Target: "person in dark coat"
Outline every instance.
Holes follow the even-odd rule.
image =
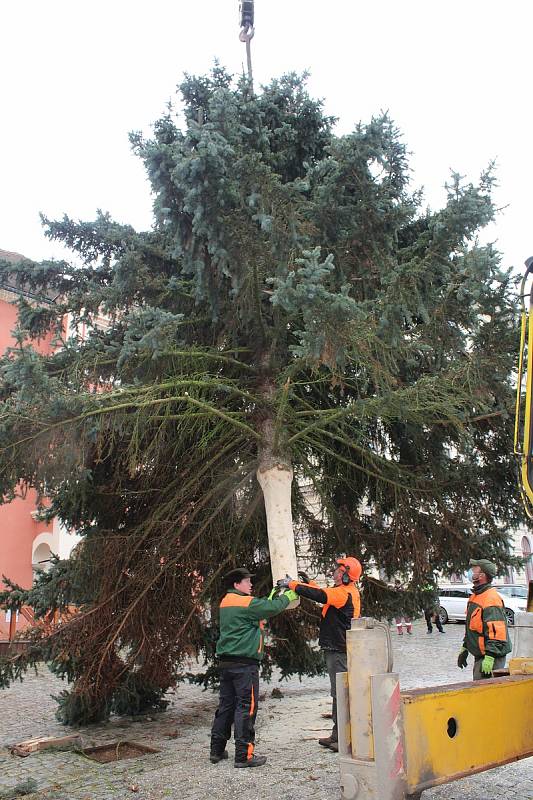
[[[431,584],[424,588],[424,615],[427,627],[427,633],[430,634],[433,632],[433,627],[432,623],[434,622],[439,632],[444,634],[444,630],[440,618],[440,606],[438,592]]]
[[[330,736],[318,739],[319,744],[336,752],[338,751],[338,739],[336,689],[336,673],[347,671],[346,631],[350,629],[352,619],[360,616],[360,595],[355,583],[362,574],[361,564],[355,557],[337,558],[333,575],[334,587],[323,589],[314,584],[295,581],[289,576],[277,582],[279,587],[292,589],[299,596],[307,598],[323,605],[319,634],[319,645],[324,653],[331,686],[333,728]]]

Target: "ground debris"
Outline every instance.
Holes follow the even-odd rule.
[[[17,755],[21,757],[28,757],[31,753],[53,748],[58,750],[65,749],[71,749],[74,747],[81,747],[82,741],[80,734],[57,737],[39,737],[26,740],[11,746],[10,751],[12,755]]]

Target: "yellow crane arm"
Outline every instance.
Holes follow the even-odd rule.
[[[533,271],[533,256],[525,261],[526,270],[521,284],[520,297],[522,306],[520,347],[518,368],[514,440],[514,453],[520,460],[520,488],[526,512],[533,519],[533,368],[533,282],[528,293],[525,291],[527,279]]]

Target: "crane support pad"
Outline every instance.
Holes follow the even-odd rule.
[[[533,755],[533,676],[514,676],[401,692],[404,732],[406,777],[408,795],[419,791]]]

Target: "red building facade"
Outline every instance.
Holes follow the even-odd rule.
[[[35,491],[31,490],[23,496],[18,497],[10,503],[0,505],[0,589],[5,587],[1,577],[5,576],[25,588],[31,587],[35,570],[45,569],[52,553],[66,559],[79,538],[74,535],[69,534],[56,519],[47,524],[39,520],[36,511],[37,497]],[[14,286],[0,283],[0,354],[14,344],[13,332],[17,321],[17,311],[16,302],[22,292]],[[52,333],[37,342],[34,347],[42,353],[52,352]],[[9,615],[0,609],[0,640],[7,638],[9,626]],[[19,254],[0,250],[0,258],[15,261],[24,258]]]

